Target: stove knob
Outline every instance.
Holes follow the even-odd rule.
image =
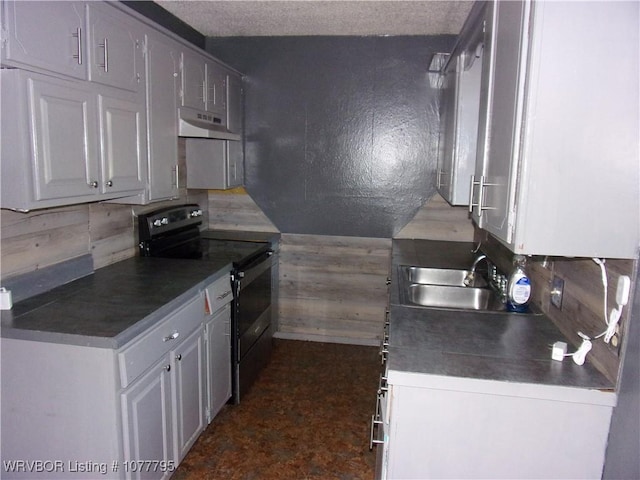
[[[160,227],[162,224],[161,220],[159,219],[157,219],[153,221],[153,226],[156,227]]]
[[[167,217],[163,217],[161,221],[161,224],[164,225],[168,225],[169,223],[169,219]]]

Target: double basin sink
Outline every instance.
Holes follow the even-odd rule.
[[[478,274],[470,275],[470,270],[431,268],[402,265],[399,267],[400,285],[400,298],[403,305],[430,307],[451,308],[466,310],[487,311],[502,311],[506,308],[496,292],[490,288],[486,280]]]

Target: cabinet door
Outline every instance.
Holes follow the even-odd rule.
[[[102,189],[104,193],[116,193],[143,190],[145,186],[146,168],[146,131],[144,105],[136,100],[136,95],[116,97],[100,95],[99,99],[101,140],[101,152],[103,175]]]
[[[101,4],[90,2],[87,7],[90,32],[89,50],[90,58],[90,80],[112,86],[133,91],[137,91],[144,87],[144,67],[142,30],[139,25],[123,12]]]
[[[35,200],[42,200],[91,195],[99,193],[100,176],[98,170],[96,120],[97,116],[95,95],[88,91],[82,83],[58,80],[42,76],[27,79],[30,113],[32,120],[32,143],[35,147],[34,156],[35,176]]]
[[[124,454],[125,461],[148,461],[171,462],[175,461],[172,439],[173,438],[171,404],[172,400],[171,369],[169,358],[165,357],[121,395],[123,420]],[[130,472],[129,478],[168,478],[171,472],[159,468],[148,471]]]
[[[212,63],[207,63],[207,95],[206,110],[223,115],[226,113],[227,91],[227,76],[226,71],[217,65]]]
[[[227,188],[238,186],[242,186],[244,182],[243,145],[242,141],[226,141],[227,147]]]
[[[211,421],[231,397],[231,376],[230,307],[228,303],[223,309],[216,313],[206,326],[207,344],[207,384],[208,396],[207,423]]]
[[[229,131],[233,133],[242,134],[243,128],[243,120],[242,116],[243,112],[242,103],[242,79],[239,75],[229,74],[227,77],[227,127]]]
[[[206,400],[205,381],[205,365],[204,336],[201,326],[176,349],[171,352],[172,360],[174,367],[174,419],[175,435],[174,446],[175,458],[180,461],[205,427],[205,404]]]
[[[530,5],[528,2],[497,2],[493,5],[491,52],[487,105],[484,111],[489,113],[483,130],[484,140],[478,145],[482,150],[481,172],[476,168],[476,180],[480,182],[475,188],[475,204],[481,203],[474,211],[474,218],[480,227],[509,242],[512,234],[512,207],[514,203],[520,126],[522,118],[522,102],[520,98],[523,91],[524,73],[522,46],[526,32],[525,21],[528,17]]]
[[[459,62],[459,56],[457,55],[451,60],[447,69],[444,73],[440,101],[440,129],[437,174],[437,188],[439,193],[446,201],[451,202],[452,197],[451,186],[453,163],[453,158],[455,151],[456,114],[457,94],[457,66]]]
[[[181,70],[181,106],[204,110],[206,107],[206,63],[204,57],[190,51],[182,51]]]
[[[147,108],[149,159],[149,200],[155,200],[178,197],[177,165],[178,161],[178,121],[177,116],[180,55],[179,45],[162,35],[150,32],[147,38],[147,52],[146,56],[147,74]]]
[[[639,135],[640,129],[639,2],[584,2],[578,10],[573,3],[555,2],[538,2],[533,4],[529,32],[525,117],[522,128],[516,210],[517,217],[511,247],[515,253],[590,257],[637,258],[640,241],[640,168]],[[615,73],[593,67],[594,63],[616,65]]]
[[[456,79],[456,102],[454,135],[453,164],[450,168],[449,185],[450,200],[451,205],[469,205],[470,179],[475,169],[477,145],[478,125],[481,84],[483,48],[482,25],[480,21],[472,37],[459,58]]]
[[[2,3],[3,28],[6,32],[6,40],[3,44],[3,64],[14,66],[30,66],[82,79],[87,79],[87,53],[85,49],[84,38],[86,34],[84,8],[84,3],[68,1],[62,2],[40,1],[29,2],[23,1],[8,1]]]

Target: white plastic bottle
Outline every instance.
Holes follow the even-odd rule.
[[[528,305],[531,294],[531,283],[525,269],[526,259],[523,255],[515,255],[513,261],[514,267],[509,277],[507,288],[507,300],[506,307],[508,311],[517,312],[524,312],[528,310]]]

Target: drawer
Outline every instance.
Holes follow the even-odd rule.
[[[118,354],[121,386],[125,387],[151,366],[162,356],[177,346],[193,331],[199,326],[202,327],[205,313],[202,295],[198,295],[175,311],[149,331],[144,333],[135,339]]]
[[[233,294],[230,279],[230,275],[227,274],[214,282],[205,289],[206,300],[209,307],[207,314],[212,314],[233,300]]]

